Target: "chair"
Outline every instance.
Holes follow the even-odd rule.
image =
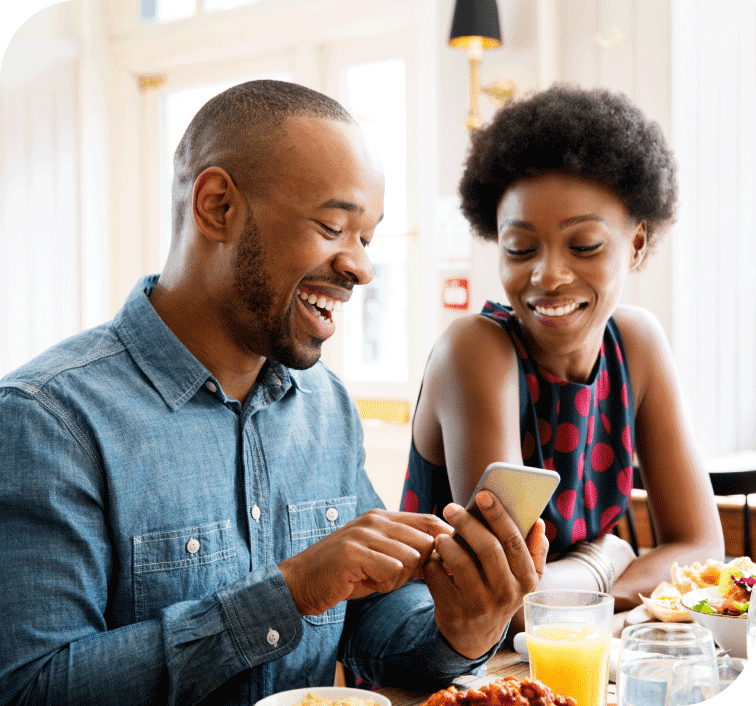
[[[743,550],[742,554],[753,558],[751,536],[752,532],[751,507],[748,502],[748,495],[756,492],[756,452],[745,451],[725,456],[705,460],[705,466],[711,480],[713,491],[716,496],[744,496],[743,515]],[[631,502],[626,515],[628,532],[633,549],[638,553],[637,533]],[[634,466],[633,483],[633,489],[644,489],[638,467]],[[653,546],[658,542],[652,522],[650,528]]]

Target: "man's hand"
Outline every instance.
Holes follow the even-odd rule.
[[[476,502],[490,529],[461,507],[453,503],[444,508],[444,516],[469,546],[475,557],[450,536],[440,533],[435,540],[435,551],[424,569],[424,577],[435,602],[435,618],[439,629],[456,651],[470,659],[477,659],[491,649],[500,639],[509,620],[522,604],[523,597],[535,588],[543,573],[548,549],[544,522],[539,519],[531,531],[526,542],[500,502],[490,492],[482,491],[476,496]]]
[[[363,597],[377,591],[384,593],[395,590],[409,580],[420,576],[424,565],[433,551],[436,537],[452,534],[453,529],[436,516],[380,510],[371,510],[326,536],[300,553],[278,564],[301,615],[318,615],[344,600]]]

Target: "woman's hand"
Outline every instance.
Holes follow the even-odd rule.
[[[436,537],[434,554],[424,568],[424,577],[435,602],[435,619],[440,631],[457,652],[470,659],[478,659],[498,643],[511,617],[522,605],[523,597],[534,589],[543,573],[548,549],[544,523],[539,519],[525,540],[499,501],[488,491],[477,494],[476,502],[490,529],[456,503],[445,507],[444,516],[470,549],[465,548],[452,537],[440,534]]]

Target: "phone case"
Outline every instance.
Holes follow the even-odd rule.
[[[560,476],[555,471],[500,462],[496,462],[488,466],[471,497],[467,510],[482,518],[475,503],[475,497],[478,492],[485,489],[493,493],[500,501],[525,538],[551,497],[559,482]]]

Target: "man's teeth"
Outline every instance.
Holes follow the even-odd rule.
[[[540,315],[555,317],[566,315],[574,311],[578,308],[579,304],[573,303],[569,305],[552,308],[548,308],[540,306],[535,306],[534,309]]]
[[[343,305],[342,301],[329,299],[322,295],[308,294],[297,289],[297,295],[303,300],[321,309],[324,309],[328,311],[341,311]],[[328,319],[319,314],[320,319],[327,321]]]

